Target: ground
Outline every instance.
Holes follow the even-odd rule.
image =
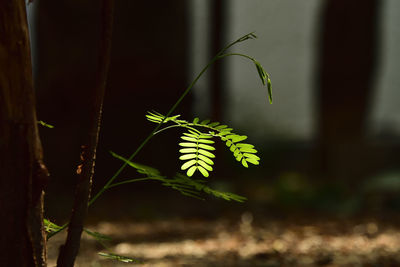
[[[218,266],[400,266],[400,228],[397,220],[390,216],[378,219],[373,217],[355,218],[318,218],[313,215],[282,219],[259,218],[248,211],[234,218],[222,218],[214,220],[194,219],[172,219],[147,222],[100,222],[87,228],[99,232],[113,238],[104,244],[114,253],[136,258],[142,261],[142,266],[197,266],[201,267]],[[98,256],[99,251],[107,252],[101,245],[85,233],[81,246],[81,250],[76,266],[81,267],[135,266],[135,264],[118,262]],[[61,234],[51,239],[49,243],[49,266],[55,266],[57,251],[65,236]]]

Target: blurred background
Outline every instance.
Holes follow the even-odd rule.
[[[154,110],[165,114],[192,80],[219,49],[247,33],[255,32],[258,37],[233,47],[232,51],[247,54],[257,59],[271,76],[275,103],[268,104],[266,88],[262,86],[253,64],[241,58],[229,58],[216,64],[198,83],[176,112],[188,121],[197,116],[223,122],[233,127],[237,133],[249,135],[248,142],[257,145],[262,164],[245,169],[235,161],[230,152],[220,146],[214,174],[207,178],[210,186],[246,196],[249,200],[242,204],[224,202],[211,197],[206,201],[191,199],[151,181],[110,189],[90,210],[90,220],[117,219],[154,219],[168,217],[199,217],[210,218],[240,214],[246,211],[264,216],[286,216],[290,214],[354,215],[361,214],[389,214],[400,210],[400,168],[398,159],[400,144],[400,108],[398,104],[400,77],[397,73],[400,53],[396,46],[400,39],[399,18],[400,2],[393,0],[366,0],[362,1],[312,0],[305,1],[279,0],[226,1],[194,0],[164,1],[159,2],[116,0],[111,64],[105,100],[93,191],[97,192],[122,164],[111,156],[109,150],[128,157],[155,126],[145,120],[146,111]],[[71,209],[82,135],[88,110],[89,90],[93,85],[99,39],[99,7],[96,1],[61,0],[57,1],[41,0],[28,4],[33,56],[33,66],[37,96],[38,118],[52,125],[55,129],[41,128],[46,163],[51,173],[51,179],[46,195],[47,217],[63,224]],[[164,135],[156,136],[134,160],[157,168],[167,175],[173,175],[180,167],[178,152],[179,131],[172,130]],[[121,175],[121,179],[138,177],[135,171],[126,169]]]

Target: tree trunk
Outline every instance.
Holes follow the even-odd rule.
[[[43,187],[47,179],[47,171],[42,162],[42,150],[38,132],[36,116],[32,76],[31,56],[25,2],[21,0],[5,0],[0,2],[0,213],[1,217],[0,224],[2,231],[0,242],[0,266],[46,266],[45,235],[43,225]]]
[[[67,238],[65,244],[60,247],[60,253],[57,262],[57,267],[73,267],[77,255],[79,251],[81,235],[83,230],[83,225],[87,214],[94,172],[95,163],[101,120],[103,102],[107,81],[110,62],[111,46],[114,5],[114,0],[101,0],[101,31],[99,45],[98,64],[96,78],[93,88],[92,98],[89,105],[91,109],[89,121],[87,122],[88,128],[82,148],[80,165],[78,167],[76,172],[78,177],[75,192],[75,196],[73,208],[69,225]]]
[[[373,83],[373,76],[376,64],[377,19],[379,12],[379,1],[375,0],[354,1],[338,0],[328,0],[325,5],[322,29],[320,57],[319,61],[320,73],[319,87],[317,94],[319,114],[318,127],[318,162],[321,173],[327,177],[355,183],[367,173],[366,159],[365,134]]]

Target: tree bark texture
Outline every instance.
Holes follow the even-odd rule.
[[[96,156],[96,152],[101,122],[103,102],[110,62],[112,29],[114,6],[114,0],[101,0],[101,31],[99,44],[100,44],[98,60],[98,64],[92,96],[89,107],[90,111],[87,133],[83,144],[81,147],[80,164],[76,170],[77,176],[77,183],[75,191],[75,195],[73,208],[68,228],[68,233],[66,241],[64,245],[60,247],[60,253],[57,262],[57,267],[73,267],[77,255],[80,247],[80,242],[84,221],[86,217],[91,190]]]
[[[318,84],[317,98],[319,114],[318,127],[318,160],[322,174],[332,178],[346,180],[356,180],[363,177],[363,170],[365,170],[365,142],[366,123],[370,106],[374,72],[376,68],[377,34],[379,7],[379,0],[356,0],[352,1],[340,0],[329,0],[325,2],[321,31],[321,44],[319,60],[320,76]]]
[[[0,266],[46,266],[46,245],[43,224],[43,188],[46,183],[48,174],[42,160],[42,148],[38,133],[32,75],[31,55],[30,48],[25,2],[21,0],[5,0],[0,2],[0,217],[1,215],[0,226],[2,230],[0,241]]]

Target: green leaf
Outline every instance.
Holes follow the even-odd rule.
[[[211,159],[207,157],[200,154],[198,154],[197,157],[203,161],[210,165],[213,165],[214,163]]]
[[[210,158],[215,158],[215,155],[208,151],[201,149],[199,149],[198,152],[203,155]]]
[[[232,144],[230,147],[230,151],[233,152],[237,150],[237,146],[236,148],[235,144]]]
[[[179,143],[179,146],[186,147],[197,147],[197,144],[195,143],[191,143],[186,142],[182,143]]]
[[[192,137],[185,136],[181,136],[181,140],[182,139],[186,141],[194,142],[203,143],[211,144],[216,143],[212,140],[204,139],[199,139]]]
[[[208,126],[213,128],[214,127],[219,125],[221,123],[217,122],[213,122],[213,123],[208,124]]]
[[[199,155],[193,154],[185,154],[181,156],[178,158],[181,160],[186,160],[195,158]]]
[[[84,231],[84,232],[93,237],[97,240],[100,241],[108,241],[112,240],[112,238],[108,236],[94,231],[94,232],[87,229],[83,229]]]
[[[190,133],[195,136],[196,136],[197,139],[199,135],[200,137],[200,133],[190,130],[189,129],[189,133]]]
[[[246,153],[257,153],[257,150],[252,148],[242,147],[243,148],[239,148],[241,152]]]
[[[98,255],[106,258],[112,260],[114,260],[126,263],[143,263],[140,260],[125,256],[118,255],[118,254],[102,252],[98,252]]]
[[[208,119],[204,120],[199,124],[204,125],[206,125],[211,121]]]
[[[200,199],[199,194],[201,192],[207,193],[219,198],[224,199],[228,201],[234,200],[232,201],[242,202],[246,200],[246,198],[229,192],[224,192],[213,189],[204,184],[204,180],[193,179],[181,174],[178,174],[174,177],[169,179],[167,178],[163,178],[159,179],[163,182],[163,185],[171,188],[177,190],[184,195]],[[193,171],[192,175],[197,168],[193,167]],[[200,173],[202,171],[199,169]]]
[[[195,138],[197,140],[199,135],[198,134],[194,135],[196,134],[187,133],[183,133],[184,135],[188,137]]]
[[[186,162],[181,166],[181,170],[185,170],[190,167],[196,164],[197,162],[197,160],[195,159],[191,159],[193,160],[190,160]]]
[[[202,133],[202,134],[199,135],[199,138],[202,138],[209,139],[214,137],[211,135]]]
[[[268,74],[267,83],[268,95],[270,104],[274,103],[273,102],[272,93],[272,86],[271,81],[269,77],[269,76]]]
[[[54,126],[44,122],[44,121],[39,120],[38,122],[37,120],[38,124],[39,124],[45,127],[50,128],[52,128],[50,129],[54,128]]]
[[[246,161],[255,165],[259,165],[259,161],[253,158],[247,158]]]
[[[213,151],[214,150],[216,149],[212,146],[204,144],[198,144],[198,147],[204,149]]]
[[[180,149],[179,152],[182,153],[196,153],[197,151],[197,149],[195,148],[182,148],[184,149]]]
[[[225,134],[223,135],[228,134],[233,130],[233,129],[234,128],[225,128],[221,130],[220,134]]]
[[[221,130],[228,127],[227,125],[220,125],[214,128],[217,130]]]
[[[247,153],[243,153],[244,156],[248,158],[252,158],[258,161],[261,159],[257,156],[258,155]]]
[[[243,158],[241,162],[244,167],[248,168],[248,166],[247,162],[245,158]]]
[[[157,169],[141,164],[132,162],[125,158],[111,151],[110,150],[110,154],[114,157],[123,161],[129,165],[130,166],[136,169],[139,173],[146,174],[149,176],[159,176],[160,174],[160,173]]]
[[[204,168],[200,166],[197,167],[197,168],[201,173],[204,177],[209,177],[209,175],[208,171]]]
[[[226,138],[231,139],[233,143],[235,143],[243,141],[247,139],[248,137],[244,135],[240,136],[241,135],[232,134],[234,135],[230,135],[226,136]]]
[[[199,118],[197,116],[195,119],[194,117],[193,123],[196,124],[199,122]]]
[[[235,145],[237,146],[237,147],[241,149],[244,148],[250,149],[254,148],[254,145],[244,143],[240,143]]]
[[[256,67],[258,73],[263,85],[267,84],[266,83],[267,74],[266,73],[261,65],[258,61],[254,60],[254,63]]]
[[[203,167],[207,170],[209,171],[213,171],[213,168],[209,165],[203,161],[201,160],[200,159],[197,163]]]
[[[232,141],[231,140],[227,140],[226,142],[226,146],[230,147],[232,145]]]
[[[162,121],[164,119],[150,115],[146,115],[146,118],[150,121],[154,122],[158,122],[158,123]]]
[[[192,166],[192,167],[188,169],[187,174],[187,176],[191,177],[193,175],[197,168],[197,166]]]
[[[45,231],[49,233],[57,231],[61,229],[62,227],[52,222],[47,219],[44,219],[44,225]]]

